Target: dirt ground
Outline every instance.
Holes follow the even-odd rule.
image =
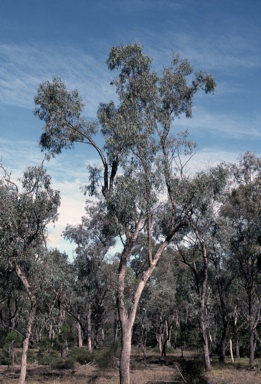
[[[29,364],[27,371],[27,378],[26,382],[32,384],[48,383],[49,384],[86,384],[90,383],[101,384],[117,384],[119,380],[118,377],[118,369],[113,369],[103,372],[98,370],[95,366],[89,365],[76,366],[76,368],[72,370],[60,370],[52,369],[48,366],[41,366],[37,364]],[[133,384],[141,384],[160,380],[164,382],[173,382],[175,375],[173,367],[166,367],[168,366],[161,367],[152,364],[148,368],[140,370],[131,370],[131,379]],[[0,384],[12,384],[16,383],[19,376],[19,371],[20,367],[18,365],[12,367],[0,366]]]
[[[184,383],[191,384],[195,383],[200,384],[261,384],[261,361],[251,368],[241,364],[227,364],[222,366],[214,363],[212,371],[203,374],[202,377],[195,377],[192,381],[186,377],[182,376],[179,366],[175,361],[170,361],[159,363],[152,363],[131,370],[131,384],[169,384]],[[119,383],[118,372],[117,368],[104,371],[100,371],[96,366],[91,364],[81,365],[77,365],[75,369],[61,370],[53,369],[48,366],[42,366],[35,363],[28,365],[26,383],[31,384],[40,384],[44,383],[51,384],[115,384]],[[16,384],[19,376],[20,365],[12,366],[0,366],[0,384]]]

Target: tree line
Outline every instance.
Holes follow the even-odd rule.
[[[223,361],[229,344],[231,355],[248,354],[251,364],[258,352],[260,324],[260,211],[261,160],[252,153],[245,153],[236,164],[222,163],[205,171],[189,174],[186,167],[197,146],[189,138],[187,131],[175,132],[175,120],[184,114],[190,119],[195,94],[202,89],[206,93],[213,92],[216,85],[213,76],[202,71],[195,73],[189,62],[178,55],[158,74],[152,70],[151,60],[137,42],[131,45],[112,47],[107,62],[108,68],[119,72],[111,84],[115,87],[118,102],[100,103],[96,121],[88,121],[83,117],[84,106],[77,90],[69,91],[59,77],[40,84],[35,97],[35,114],[45,123],[39,143],[50,159],[65,149],[72,149],[75,143],[85,144],[95,150],[100,160],[99,165],[88,165],[88,179],[84,192],[90,196],[86,203],[86,213],[79,224],[65,228],[64,236],[76,245],[74,261],[57,251],[46,248],[46,224],[57,218],[57,211],[60,201],[59,192],[51,189],[51,181],[43,166],[27,168],[19,186],[2,166],[4,174],[0,186],[2,215],[0,221],[1,243],[1,336],[4,343],[11,331],[23,336],[23,351],[19,384],[24,384],[29,341],[33,346],[45,339],[59,344],[62,356],[73,343],[93,349],[119,338],[121,342],[119,372],[121,384],[129,384],[130,355],[132,342],[140,345],[146,360],[146,346],[158,346],[160,354],[165,355],[170,347],[202,348],[205,369],[211,369],[211,353],[219,354]],[[119,242],[123,248],[119,253],[111,252]]]

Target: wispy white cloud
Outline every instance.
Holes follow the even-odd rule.
[[[247,138],[249,140],[247,141],[261,139],[261,122],[260,115],[253,116],[253,115],[242,116],[235,112],[223,112],[219,110],[208,109],[202,105],[200,106],[196,105],[193,111],[193,116],[190,120],[183,117],[174,121],[173,128],[176,130],[188,129],[194,136],[210,138],[210,135],[218,136],[224,139],[232,139],[243,140]]]
[[[102,97],[109,99],[113,96],[112,89],[109,84],[110,77],[105,64],[105,57],[96,53],[95,57],[71,46],[62,47],[54,45],[45,46],[6,44],[0,43],[0,103],[18,106],[33,109],[34,104],[33,99],[39,84],[44,81],[49,80],[56,76],[62,77],[69,89],[73,89],[78,88],[86,105],[86,113],[91,116],[95,116],[98,105]]]

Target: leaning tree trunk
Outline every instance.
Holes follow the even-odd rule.
[[[35,318],[36,310],[36,303],[35,301],[31,303],[31,309],[29,315],[28,323],[27,325],[26,336],[23,342],[23,347],[22,351],[21,364],[20,375],[19,379],[18,384],[24,384],[25,382],[27,367],[27,354],[29,346],[29,342],[31,334],[32,326]]]
[[[23,345],[21,361],[20,375],[19,379],[18,384],[24,384],[25,382],[27,367],[27,353],[28,351],[30,338],[32,330],[32,326],[35,318],[36,312],[36,298],[32,291],[32,290],[28,281],[26,277],[21,270],[20,265],[16,263],[16,273],[19,278],[23,284],[26,290],[28,297],[29,297],[31,306],[28,319],[25,338],[23,342]]]
[[[137,310],[141,295],[148,280],[152,274],[164,250],[177,231],[181,228],[183,224],[179,224],[171,230],[169,234],[156,251],[153,258],[150,234],[151,234],[151,230],[150,217],[148,221],[148,257],[149,267],[143,273],[142,279],[138,283],[132,299],[132,306],[130,311],[127,310],[125,296],[125,287],[128,261],[133,247],[137,239],[140,230],[143,224],[141,216],[140,219],[136,226],[134,233],[126,232],[127,240],[121,255],[120,260],[118,274],[117,305],[121,327],[121,351],[119,371],[120,377],[120,384],[130,384],[130,366],[131,346],[133,326],[136,316]]]
[[[128,312],[125,305],[125,279],[127,268],[127,259],[126,254],[128,255],[128,251],[131,251],[131,247],[126,249],[126,253],[122,255],[119,269],[118,280],[118,293],[117,304],[119,316],[121,327],[121,351],[119,371],[120,375],[120,384],[130,384],[130,366],[131,346],[133,326],[135,319],[140,298],[146,284],[148,280],[152,274],[163,251],[169,243],[169,239],[167,238],[161,245],[158,249],[153,259],[154,260],[150,259],[150,266],[143,274],[143,278],[139,282],[133,297],[132,307],[129,313]],[[169,237],[171,239],[175,232],[173,230],[173,235]]]

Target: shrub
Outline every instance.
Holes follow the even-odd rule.
[[[68,358],[72,359],[75,362],[77,362],[82,365],[86,364],[93,361],[94,359],[94,358],[93,354],[83,347],[84,348],[73,348],[73,349],[69,351]]]
[[[165,348],[166,355],[167,354],[171,354],[175,353],[175,350],[173,346],[171,346],[167,345]]]
[[[8,346],[12,343],[14,344],[14,347],[21,347],[22,345],[23,340],[23,336],[19,333],[13,330],[10,332],[9,332],[5,338],[5,345],[9,345]]]
[[[43,352],[47,351],[51,351],[53,349],[52,342],[49,337],[42,337],[40,341],[39,341],[37,345],[39,349],[39,351]]]
[[[51,363],[51,368],[56,369],[61,369],[59,370],[68,369],[73,369],[75,365],[75,362],[71,359],[69,358],[64,360],[60,359],[56,361]]]
[[[179,365],[181,373],[186,382],[192,384],[206,384],[208,383],[204,377],[203,376],[203,366],[201,362],[197,360],[185,360],[181,359],[179,362]]]
[[[11,365],[12,361],[11,362],[11,358],[8,352],[4,350],[0,350],[0,365]]]
[[[58,353],[52,352],[47,354],[43,354],[42,351],[39,351],[37,355],[37,360],[39,364],[45,365],[49,365],[53,364],[59,360],[60,360],[60,357],[56,354]]]
[[[116,341],[107,347],[106,347],[100,351],[96,352],[95,356],[95,360],[98,366],[101,370],[105,370],[113,366],[115,366],[118,359],[120,355],[119,341]]]

